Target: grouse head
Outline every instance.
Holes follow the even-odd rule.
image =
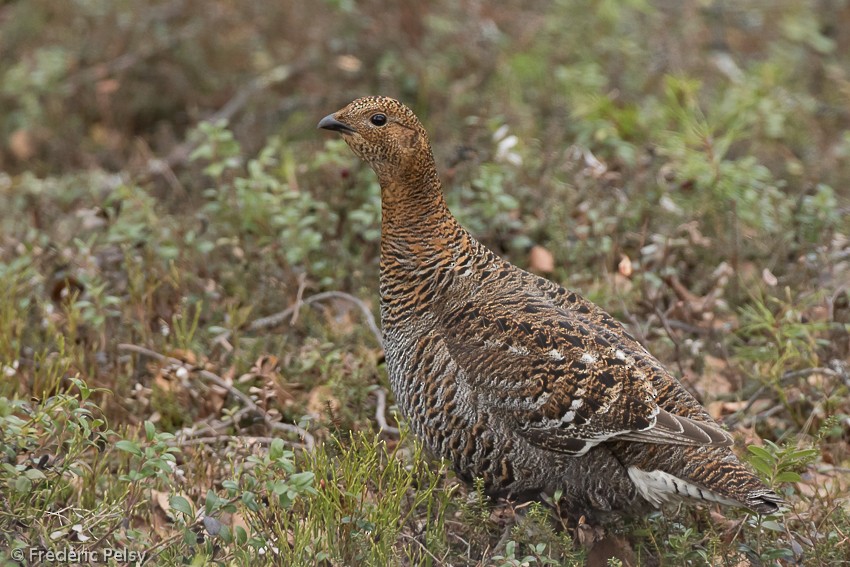
[[[427,135],[421,123],[409,108],[392,98],[379,96],[370,96],[357,99],[338,111],[325,117],[318,123],[318,127],[339,132],[354,153],[367,162],[380,176],[395,172],[419,169],[423,155],[430,157],[431,153]]]

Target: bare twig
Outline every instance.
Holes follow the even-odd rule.
[[[399,435],[400,432],[398,428],[394,427],[388,425],[385,415],[386,409],[386,392],[383,388],[379,388],[374,391],[377,400],[376,407],[375,418],[381,431],[393,435]]]
[[[226,103],[218,110],[207,117],[204,121],[213,122],[224,120],[228,121],[234,116],[248,103],[255,94],[271,87],[287,81],[308,69],[312,66],[313,60],[309,58],[304,61],[293,65],[284,65],[276,67],[254,78],[243,87]],[[197,142],[193,140],[186,140],[171,150],[165,158],[153,158],[148,160],[144,171],[140,173],[140,179],[155,175],[167,175],[172,168],[187,161],[197,146]],[[288,112],[304,103],[301,97],[295,97],[286,102],[286,106],[284,110]]]
[[[671,329],[677,329],[690,334],[703,336],[711,334],[711,329],[700,327],[675,319],[669,319],[666,320]]]
[[[746,427],[755,422],[760,420],[765,419],[778,413],[785,409],[785,405],[779,404],[755,415],[749,416],[741,420],[741,425]]]
[[[292,424],[274,421],[270,423],[273,429],[298,435],[304,441],[304,445],[307,450],[312,451],[315,446],[315,438],[308,432],[299,426]]]
[[[220,433],[230,427],[237,427],[243,416],[253,411],[249,408],[244,407],[222,420],[217,420],[214,416],[210,416],[202,421],[194,424],[190,427],[185,427],[176,433],[176,436],[186,439],[196,437],[208,432],[214,435],[220,435]]]
[[[651,305],[654,311],[662,325],[669,339],[673,342],[674,348],[674,354],[679,372],[680,376],[684,376],[684,370],[681,359],[681,353],[680,340],[678,339],[668,323],[666,315],[655,305]]]
[[[842,374],[829,368],[821,367],[814,367],[805,369],[784,372],[778,381],[777,386],[782,386],[793,380],[800,378],[807,377],[813,374],[823,374],[832,377],[842,378]],[[723,420],[727,426],[731,426],[741,422],[746,423],[751,420],[743,418],[752,407],[768,389],[768,385],[762,385],[749,397],[744,407]],[[765,414],[760,417],[767,417]]]
[[[178,439],[172,440],[169,444],[173,446],[183,446],[207,444],[213,444],[223,442],[237,441],[247,444],[257,444],[268,445],[273,442],[275,438],[271,437],[244,436],[226,435],[216,435],[214,436],[200,437],[185,439]]]
[[[414,542],[419,545],[422,551],[432,558],[437,565],[442,565],[445,558],[441,559],[437,557],[430,551],[426,548],[424,544],[415,537],[410,535],[406,533],[400,533],[399,535]]]
[[[249,332],[254,332],[274,327],[281,324],[293,315],[296,309],[303,305],[310,305],[314,303],[331,299],[338,299],[350,302],[356,306],[361,311],[369,328],[379,345],[383,347],[382,334],[370,309],[362,300],[348,293],[337,291],[327,291],[318,293],[308,297],[302,301],[296,303],[280,312],[255,320],[245,329]],[[213,342],[227,341],[233,332],[228,330],[216,337]]]
[[[301,306],[303,303],[303,294],[306,287],[306,273],[301,272],[298,277],[298,287],[292,315],[290,321],[290,326],[294,326],[297,321]]]
[[[816,367],[794,371],[784,372],[780,379],[780,383],[784,384],[790,381],[798,378],[807,377],[813,374],[823,374],[830,377],[841,378],[841,374],[832,369],[823,367]]]
[[[642,326],[640,321],[631,312],[619,293],[617,296],[619,300],[620,308],[626,319],[629,321],[630,325],[629,331],[634,335],[642,345],[648,345],[648,338],[647,333]]]
[[[749,411],[755,403],[767,389],[767,386],[762,385],[750,396],[743,408],[723,420],[726,425],[731,427],[740,421]]]
[[[190,371],[195,371],[206,380],[222,388],[243,403],[243,405],[260,416],[268,428],[289,433],[294,433],[300,436],[308,450],[312,450],[315,445],[315,438],[304,429],[295,425],[274,421],[270,417],[266,411],[261,408],[248,396],[229,384],[219,376],[207,370],[193,367],[178,359],[166,356],[141,346],[123,343],[116,347],[121,351],[133,352],[154,358],[160,362],[178,365]]]

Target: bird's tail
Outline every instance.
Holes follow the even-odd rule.
[[[763,515],[777,512],[782,501],[781,497],[762,483],[727,447],[683,447],[678,459],[670,459],[665,463],[654,463],[657,468],[642,466],[632,466],[628,468],[629,475],[643,497],[656,506],[664,502],[683,498],[743,507]]]

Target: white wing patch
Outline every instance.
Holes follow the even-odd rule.
[[[664,503],[683,498],[689,498],[735,506],[741,506],[739,502],[722,496],[663,471],[658,470],[644,471],[634,466],[630,466],[627,470],[630,477],[641,495],[645,499],[656,507],[660,507]]]
[[[555,349],[551,349],[548,353],[551,359],[555,361],[561,361],[565,358],[563,354],[559,351]]]
[[[572,399],[569,410],[561,417],[560,422],[565,423],[570,423],[574,420],[576,415],[576,411],[584,404],[584,400],[580,398]]]
[[[597,362],[597,360],[596,356],[595,356],[589,352],[584,352],[581,357],[580,359],[582,363],[587,364],[593,364]]]

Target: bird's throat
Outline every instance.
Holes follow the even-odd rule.
[[[382,234],[404,239],[412,238],[418,240],[445,231],[446,225],[456,222],[448,208],[442,193],[442,188],[438,177],[434,175],[414,178],[387,180],[381,179],[382,220]]]
[[[436,175],[432,178],[420,178],[406,183],[400,180],[382,184],[381,268],[383,273],[386,269],[398,270],[398,274],[416,272],[421,265],[433,262],[436,258],[450,255],[451,243],[461,229],[444,200],[439,180]]]

